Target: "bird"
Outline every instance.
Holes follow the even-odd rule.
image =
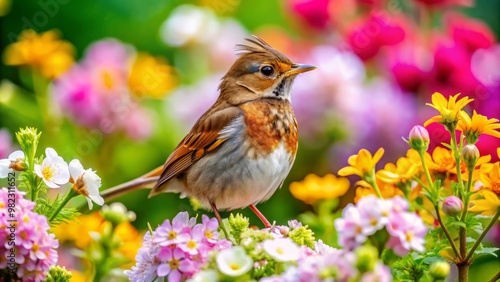
[[[290,171],[294,162],[298,145],[298,124],[291,105],[291,87],[297,75],[316,69],[313,65],[296,63],[257,36],[245,37],[246,43],[236,45],[238,57],[228,71],[222,78],[218,88],[219,95],[216,101],[198,120],[167,159],[164,165],[141,177],[102,192],[102,197],[107,200],[139,188],[149,188],[155,182],[149,197],[165,192],[173,192],[197,199],[204,208],[212,209],[219,222],[222,222],[219,210],[233,210],[248,207],[257,215],[267,229],[272,225],[255,206],[269,199],[283,183]]]

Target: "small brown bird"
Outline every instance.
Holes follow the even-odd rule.
[[[290,95],[291,85],[298,74],[315,69],[313,65],[297,64],[259,38],[255,36],[246,40],[249,44],[236,46],[241,53],[221,82],[219,88],[220,94],[215,104],[202,115],[190,131],[168,158],[164,166],[142,177],[103,192],[103,197],[107,200],[129,191],[144,187],[156,181],[150,197],[162,192],[177,192],[196,199],[206,208],[212,208],[219,221],[221,221],[218,209],[234,209],[250,207],[268,228],[272,225],[257,209],[255,205],[269,199],[282,184],[289,172],[295,159],[298,142],[298,127],[291,104]]]

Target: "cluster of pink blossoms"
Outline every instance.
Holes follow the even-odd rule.
[[[395,197],[391,199],[383,199],[371,196],[361,198],[356,205],[349,204],[343,211],[342,218],[335,220],[335,226],[339,233],[339,244],[343,246],[348,250],[353,250],[364,243],[368,237],[385,228],[390,236],[386,244],[386,248],[391,248],[397,255],[402,256],[406,255],[411,249],[420,252],[424,251],[424,236],[426,235],[427,229],[420,217],[414,213],[408,211],[408,202],[404,199],[400,197]]]
[[[56,264],[58,255],[55,249],[59,246],[59,242],[49,231],[50,227],[46,217],[33,211],[35,203],[23,198],[24,194],[16,189],[11,189],[2,188],[0,191],[0,266],[1,272],[8,271],[11,277],[14,274],[23,281],[44,281],[50,268]]]
[[[224,239],[219,239],[217,219],[202,215],[202,224],[196,224],[196,218],[189,218],[188,212],[181,212],[170,222],[167,218],[151,235],[149,231],[143,238],[143,243],[136,257],[136,265],[130,270],[125,271],[131,282],[153,281],[157,278],[168,278],[168,281],[183,281],[193,276],[196,272],[200,271],[202,266],[208,262],[210,252],[225,249],[230,247],[231,243]]]
[[[375,264],[373,270],[361,274],[356,267],[356,263],[358,259],[355,253],[344,250],[335,249],[319,241],[315,245],[314,250],[304,246],[299,249],[301,253],[297,262],[296,266],[290,266],[282,274],[263,278],[259,282],[280,282],[284,281],[297,282],[301,281],[318,282],[333,278],[333,281],[345,282],[354,280],[364,282],[378,281],[381,282],[392,282],[392,275],[390,269],[380,261]]]

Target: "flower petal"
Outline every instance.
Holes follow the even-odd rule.
[[[84,172],[85,171],[81,163],[78,159],[73,159],[69,164],[68,168],[71,176],[74,180],[78,179]]]
[[[20,159],[24,159],[25,157],[25,155],[23,151],[21,150],[17,150],[13,152],[8,156],[9,160],[16,161],[14,160]]]

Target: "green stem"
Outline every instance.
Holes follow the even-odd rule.
[[[423,151],[418,151],[420,157],[424,172],[426,176],[426,177],[429,187],[433,187],[433,182],[425,160],[425,152]]]
[[[490,229],[493,227],[497,220],[500,216],[500,207],[497,211],[497,212],[493,217],[487,226],[483,231],[474,244],[470,250],[466,257],[463,261],[466,262],[470,260],[473,255],[475,251]]]
[[[494,282],[500,279],[500,270],[496,275],[489,280],[489,282]]]
[[[461,196],[462,200],[464,200],[465,195],[465,191],[462,178],[461,171],[461,164],[460,159],[461,161],[459,149],[461,149],[462,148],[458,148],[456,138],[454,127],[451,128],[449,128],[451,135],[451,146],[455,160],[457,178],[460,189],[462,195]],[[462,143],[461,141],[460,147],[462,147]]]
[[[472,178],[473,174],[474,166],[470,167],[469,165],[468,167],[468,178],[466,192],[464,196],[464,209],[461,216],[460,220],[463,222],[465,219],[468,212],[469,198],[469,194],[468,194],[471,190],[472,182]]]
[[[444,233],[448,240],[455,254],[458,258],[461,258],[460,254],[453,240],[444,223],[441,218],[439,209],[437,205],[435,205],[435,210],[437,219],[439,223],[442,228]]]
[[[376,182],[375,169],[373,169],[369,175],[366,175],[363,177],[365,181],[369,183],[372,186],[376,193],[379,198],[383,198],[379,188]]]
[[[77,195],[78,195],[78,193],[72,189],[66,194],[66,195],[64,199],[54,212],[52,214],[49,219],[49,222],[51,222],[59,213],[69,201],[70,200]]]

